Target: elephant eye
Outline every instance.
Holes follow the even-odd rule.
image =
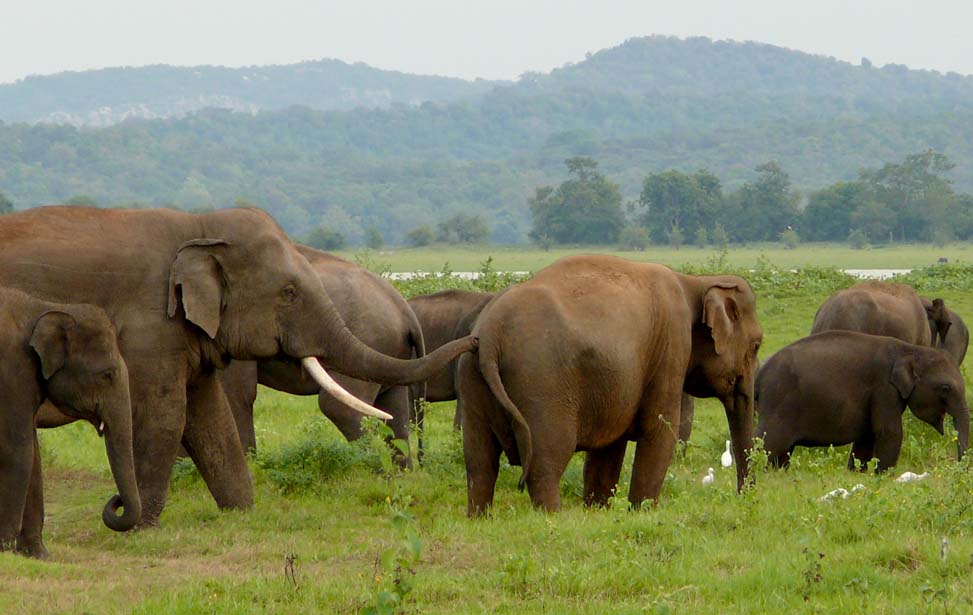
[[[291,304],[296,301],[298,297],[298,292],[296,288],[292,285],[289,284],[283,288],[281,292],[281,296],[285,303]]]
[[[115,370],[113,368],[102,371],[99,375],[99,378],[103,381],[110,384],[114,380],[115,376]]]

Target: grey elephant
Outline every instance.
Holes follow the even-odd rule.
[[[969,331],[959,314],[946,307],[941,299],[931,299],[924,297],[920,297],[928,316],[928,321],[933,344],[939,341],[938,345],[955,359],[958,365],[962,365],[969,345]]]
[[[683,391],[698,397],[718,397],[724,404],[737,463],[737,487],[742,489],[747,475],[747,455],[753,439],[753,378],[762,333],[756,317],[756,299],[747,281],[737,276],[685,276],[660,265],[632,262],[613,257],[589,255],[563,258],[489,302],[477,320],[472,333],[480,340],[478,353],[460,358],[457,376],[467,474],[468,515],[479,515],[491,506],[501,452],[522,468],[521,486],[526,485],[534,506],[557,511],[561,506],[559,480],[573,453],[587,450],[584,472],[584,497],[587,504],[605,504],[616,488],[628,440],[637,441],[629,499],[634,506],[648,499],[657,500],[676,445]]]
[[[358,340],[346,326],[309,262],[268,214],[256,209],[231,209],[195,215],[171,210],[134,210],[49,206],[0,216],[0,285],[14,286],[48,301],[91,303],[103,308],[119,333],[119,348],[128,368],[133,412],[135,466],[142,507],[141,525],[156,525],[166,500],[173,465],[182,442],[220,507],[245,508],[253,504],[253,487],[233,416],[216,372],[231,359],[253,360],[285,357],[300,361],[320,385],[362,412],[390,417],[342,390],[315,357],[319,357],[336,370],[359,379],[404,385],[425,379],[458,354],[474,348],[472,339],[461,340],[415,362],[385,356]]]
[[[470,335],[474,324],[481,311],[497,294],[454,289],[451,289],[410,298],[408,302],[421,326],[427,350],[434,350],[454,340]],[[429,402],[454,401],[457,397],[454,380],[457,360],[454,360],[445,368],[436,373],[423,384],[410,385],[410,394],[413,404],[422,397]],[[417,423],[422,424],[424,420],[422,407],[417,405]],[[460,415],[458,406],[454,418],[454,428],[460,428]]]
[[[953,358],[938,349],[904,342],[894,338],[847,331],[831,331],[810,336],[785,347],[770,358],[759,370],[756,385],[756,395],[759,418],[756,433],[762,440],[773,464],[786,467],[795,446],[837,446],[853,443],[849,468],[862,467],[874,457],[878,459],[877,471],[881,472],[897,464],[902,444],[902,415],[907,405],[916,416],[942,433],[944,415],[951,416],[958,433],[958,457],[968,448],[969,416],[963,379]]]
[[[403,359],[426,356],[422,328],[408,303],[387,281],[355,263],[309,247],[298,245],[298,250],[309,262],[335,307],[353,334],[371,347],[389,356]],[[279,359],[270,359],[257,362],[233,361],[220,375],[245,448],[256,448],[253,420],[253,408],[257,383],[296,395],[318,395],[319,408],[339,429],[347,439],[354,440],[362,435],[362,415],[336,399],[308,375],[299,362]],[[337,374],[335,378],[341,386],[362,401],[388,412],[394,437],[408,442],[411,411],[407,387],[374,383]],[[410,455],[399,456],[402,465],[411,466]],[[321,358],[327,368],[327,358]]]
[[[42,538],[44,515],[41,463],[33,417],[45,398],[51,399],[75,418],[90,421],[104,437],[109,463],[119,492],[106,503],[102,519],[112,530],[123,531],[133,528],[141,516],[141,504],[135,476],[132,439],[132,419],[127,368],[118,348],[116,332],[104,311],[92,305],[60,304],[38,300],[14,289],[0,288],[0,386],[4,401],[0,416],[0,551],[14,549],[35,557],[47,557]]]

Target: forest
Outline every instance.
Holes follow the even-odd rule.
[[[945,156],[951,166],[936,172],[958,194],[973,189],[973,78],[891,65],[876,67],[864,57],[858,65],[763,44],[657,37],[633,39],[546,74],[526,73],[514,84],[493,84],[450,101],[411,94],[401,102],[326,111],[305,106],[276,107],[268,100],[246,112],[214,108],[172,118],[132,119],[103,128],[17,122],[0,124],[0,190],[19,208],[83,197],[102,205],[150,206],[169,205],[190,209],[231,206],[241,200],[268,209],[289,232],[302,237],[320,227],[340,234],[349,244],[361,244],[377,232],[386,244],[408,244],[411,230],[434,227],[458,214],[479,215],[494,243],[529,242],[532,225],[530,201],[539,187],[554,186],[570,177],[563,161],[576,157],[592,158],[609,182],[617,185],[624,206],[642,207],[645,178],[670,171],[692,174],[702,170],[719,180],[722,192],[732,195],[762,179],[764,165],[770,162],[787,175],[794,208],[809,214],[798,231],[807,240],[848,234],[809,228],[826,200],[865,198],[839,183],[864,181],[861,174],[930,150]],[[928,224],[891,229],[865,222],[886,218],[870,196],[859,225],[872,242],[892,238],[931,240],[935,233]],[[732,240],[776,239],[777,229],[749,236],[725,229]],[[672,225],[650,231],[654,241],[664,240]],[[689,243],[697,229],[680,228]]]

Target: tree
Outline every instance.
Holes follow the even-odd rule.
[[[741,241],[773,241],[790,226],[796,226],[800,216],[797,206],[799,197],[791,188],[789,175],[775,162],[771,161],[756,167],[758,176],[755,181],[749,182],[733,195],[732,206],[728,208],[726,222],[732,236]]]
[[[657,242],[663,243],[674,225],[695,236],[700,228],[705,229],[710,224],[717,212],[722,199],[720,180],[704,169],[691,175],[674,170],[661,173],[649,174],[644,181],[639,203],[646,209],[640,218],[642,225],[649,229],[653,239]]]
[[[620,246],[624,250],[639,251],[643,251],[648,247],[650,240],[647,230],[641,226],[633,225],[628,225],[622,229],[619,239]]]
[[[867,186],[861,182],[840,182],[814,192],[810,195],[808,204],[803,216],[802,232],[808,241],[840,241],[848,237],[851,226],[851,214],[865,203],[868,193]]]
[[[65,205],[78,206],[98,207],[98,202],[93,197],[86,195],[75,195],[65,201]]]
[[[381,233],[373,226],[365,230],[365,243],[368,248],[378,250],[384,245],[384,239]]]
[[[13,202],[0,191],[0,214],[12,213],[13,209]]]
[[[434,231],[428,226],[421,226],[411,230],[407,235],[408,239],[413,246],[420,247],[429,245],[434,239]]]
[[[463,243],[484,243],[489,237],[489,228],[483,218],[478,214],[457,214],[437,224],[436,239],[439,241],[452,244]]]
[[[700,226],[697,230],[695,236],[695,243],[697,247],[701,248],[705,248],[708,243],[709,239],[707,230],[705,226]]]
[[[339,250],[345,247],[346,243],[345,237],[341,233],[325,227],[318,227],[305,237],[304,243],[314,248],[327,251]]]
[[[587,157],[568,158],[565,163],[574,177],[564,181],[557,188],[550,186],[540,187],[528,201],[533,222],[530,237],[536,241],[545,235],[557,243],[615,243],[624,224],[621,193],[616,185],[597,172],[597,162]]]

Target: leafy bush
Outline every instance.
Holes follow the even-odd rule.
[[[413,246],[420,247],[429,245],[434,239],[434,231],[428,226],[420,226],[410,231],[407,235],[409,241]]]
[[[647,230],[643,227],[635,225],[630,225],[623,228],[619,238],[621,250],[640,251],[644,251],[649,244],[649,235]]]
[[[907,274],[896,276],[894,281],[912,285],[918,293],[951,290],[968,291],[973,285],[973,264],[938,264],[929,267],[916,269]]]
[[[380,249],[384,244],[384,239],[380,231],[374,227],[369,227],[365,232],[365,243],[368,248],[373,249]]]
[[[709,241],[708,233],[705,227],[701,226],[697,229],[695,236],[695,245],[701,249],[705,248]]]
[[[781,232],[779,236],[781,243],[788,249],[796,249],[800,243],[800,238],[798,234],[795,230],[788,228]]]
[[[850,247],[857,250],[860,249],[864,249],[869,247],[868,235],[862,229],[858,228],[851,231],[848,236],[848,240]]]
[[[304,241],[306,245],[322,250],[329,251],[339,250],[345,247],[346,243],[345,237],[339,232],[325,227],[319,227],[308,234]]]
[[[514,274],[507,272],[497,272],[494,268],[491,256],[481,264],[478,278],[473,280],[463,278],[454,274],[448,263],[437,273],[428,273],[406,280],[391,280],[393,286],[406,298],[427,294],[449,289],[458,289],[485,292],[496,292],[516,283],[523,281],[530,276]]]

